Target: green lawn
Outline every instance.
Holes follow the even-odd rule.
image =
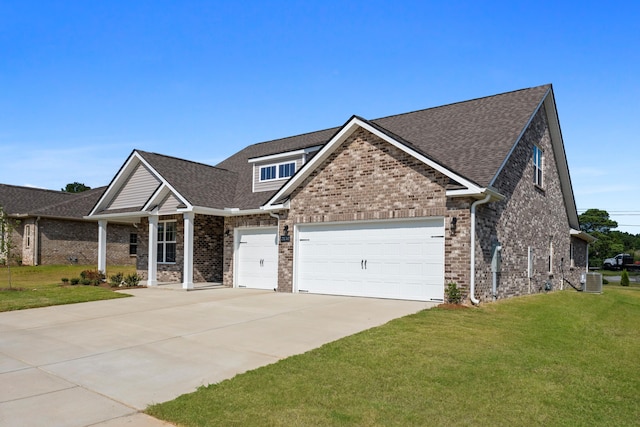
[[[613,426],[638,425],[640,416],[640,289],[607,286],[602,296],[568,291],[512,299],[474,309],[458,310],[431,309],[326,345],[318,349],[198,390],[173,401],[149,407],[146,413],[185,426],[297,426],[328,425],[385,426],[466,425]]]
[[[74,277],[79,277],[82,270],[95,269],[95,266],[79,265],[53,265],[51,266],[32,266],[11,267],[12,287],[19,290],[5,290],[9,287],[8,276],[9,271],[6,266],[0,266],[0,295],[0,312],[47,306],[126,297],[129,295],[117,293],[105,288],[90,286],[60,286],[61,278],[65,277],[70,279]],[[132,273],[136,271],[134,266],[121,266],[119,267],[109,267],[108,273],[113,274],[117,272]]]

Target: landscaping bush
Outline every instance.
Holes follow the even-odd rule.
[[[85,278],[81,279],[80,280],[80,284],[84,285],[85,286],[92,285],[93,283],[93,281],[89,279]]]
[[[80,278],[73,278],[70,280],[70,284],[73,285],[78,285],[80,281]]]
[[[63,284],[63,285],[67,285],[69,283],[69,279],[65,277],[66,278],[62,278],[61,280]]]
[[[105,278],[105,276],[101,271],[97,270],[85,270],[80,273],[82,279],[89,280],[91,285],[92,284],[98,286]]]
[[[629,275],[626,269],[622,271],[620,284],[622,285],[620,286],[630,286],[630,282]]]
[[[462,300],[462,295],[460,289],[458,288],[456,283],[452,282],[447,285],[446,291],[447,297],[447,302],[451,303],[452,304],[460,304]]]
[[[124,280],[124,276],[122,272],[118,272],[117,274],[113,275],[110,276],[110,282],[109,282],[111,287],[117,287],[122,285]]]
[[[138,286],[138,285],[140,281],[140,276],[139,276],[135,273],[126,276],[124,279],[125,282],[127,287],[133,287]]]

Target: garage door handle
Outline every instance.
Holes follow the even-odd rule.
[[[361,260],[361,269],[364,269],[364,260]]]
[[[367,260],[364,260],[364,268],[367,269]]]

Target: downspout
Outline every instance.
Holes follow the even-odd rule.
[[[492,195],[487,194],[484,199],[475,201],[471,205],[470,211],[471,215],[471,235],[470,268],[470,299],[473,304],[479,304],[480,302],[475,296],[475,271],[476,229],[476,206],[483,204],[488,203]]]
[[[33,261],[35,266],[39,266],[39,255],[38,257],[39,249],[39,224],[40,216],[38,216],[35,221],[34,228],[34,248]]]

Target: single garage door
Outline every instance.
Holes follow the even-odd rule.
[[[356,222],[347,223],[302,225],[298,227],[296,265],[297,288],[300,292],[428,301],[442,301],[444,296],[444,222],[442,218],[402,221]]]
[[[242,287],[260,289],[272,289],[277,288],[278,254],[277,237],[277,228],[273,227],[266,227],[264,228],[257,228],[237,229],[236,240],[236,287]]]

